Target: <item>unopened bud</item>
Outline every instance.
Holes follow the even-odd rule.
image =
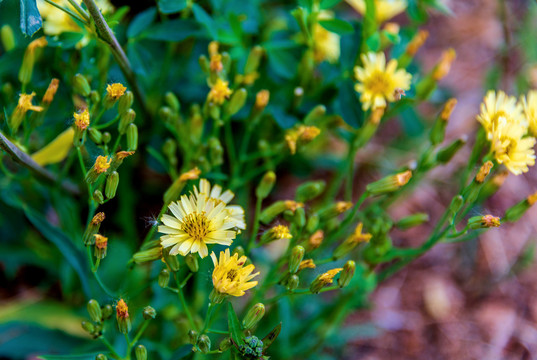
[[[154,319],[156,316],[156,311],[154,308],[150,306],[146,306],[143,310],[143,318],[146,320]]]
[[[92,90],[89,96],[91,103],[95,104],[99,102],[101,98],[100,94],[96,90]]]
[[[233,343],[230,337],[226,337],[220,342],[218,350],[222,352],[229,350],[233,345]]]
[[[453,214],[456,214],[462,207],[464,203],[464,199],[463,196],[459,195],[458,195],[453,198],[449,207],[449,211]]]
[[[416,213],[403,218],[396,222],[395,226],[398,228],[403,230],[418,226],[428,221],[429,221],[429,215],[426,213]]]
[[[117,189],[119,182],[119,175],[117,171],[113,171],[108,177],[106,183],[105,190],[105,194],[107,199],[111,199],[115,197]]]
[[[185,257],[185,262],[191,272],[195,273],[199,271],[199,264],[198,257],[193,255],[194,254],[190,253]]]
[[[305,252],[305,250],[303,246],[297,245],[292,249],[289,260],[289,271],[291,274],[295,274],[297,272],[301,262],[302,262]]]
[[[505,214],[502,220],[505,222],[514,222],[519,220],[535,202],[537,199],[537,193],[536,193],[527,197],[527,198],[508,209]]]
[[[140,251],[136,253],[133,255],[133,259],[136,264],[140,264],[146,262],[154,261],[160,259],[162,256],[162,249],[161,245],[156,247],[150,248],[146,250]]]
[[[456,53],[454,49],[451,48],[443,52],[440,62],[437,65],[433,70],[432,77],[434,80],[438,81],[445,77],[449,72],[452,64],[456,57]]]
[[[53,100],[58,89],[59,84],[59,80],[55,78],[53,78],[49,84],[49,85],[41,101],[45,104],[50,104]]]
[[[134,100],[134,96],[132,92],[130,91],[126,91],[124,95],[120,97],[120,98],[118,102],[118,114],[121,115],[130,110],[133,104]]]
[[[321,230],[317,230],[316,232],[311,235],[308,241],[308,244],[309,246],[312,250],[317,248],[320,247],[324,239],[324,232]]]
[[[100,225],[105,218],[105,213],[103,212],[98,212],[92,219],[90,223],[86,229],[83,236],[84,245],[88,246],[89,245],[93,245],[95,242],[94,234],[95,234],[99,231],[100,227]]]
[[[276,181],[276,175],[273,171],[269,171],[265,173],[265,174],[258,185],[256,189],[256,194],[257,198],[262,199],[264,199],[269,195],[273,188]]]
[[[296,191],[295,200],[301,202],[305,202],[313,199],[317,197],[324,191],[327,182],[320,180],[322,181],[311,181],[303,184],[298,187]]]
[[[84,330],[91,335],[93,335],[95,331],[95,327],[91,322],[87,321],[82,321],[81,325]]]
[[[138,129],[136,125],[134,124],[129,124],[127,128],[127,149],[130,151],[134,151],[137,149],[138,143]]]
[[[103,204],[104,202],[104,197],[102,193],[99,189],[98,189],[93,192],[93,200],[100,204]]]
[[[168,285],[170,278],[170,274],[168,270],[167,269],[163,269],[159,274],[158,279],[158,285],[163,288],[166,288]]]
[[[299,277],[298,275],[294,274],[292,274],[288,279],[286,284],[286,288],[288,291],[292,291],[298,288],[300,282]]]
[[[245,252],[244,248],[241,246],[237,246],[233,249],[232,254],[232,255],[237,254],[239,259],[240,258],[243,256],[244,256]]]
[[[255,327],[263,317],[265,313],[265,308],[264,304],[260,303],[257,303],[249,309],[249,310],[244,318],[242,323],[245,330],[249,330]]]
[[[218,166],[222,165],[224,160],[223,158],[224,152],[223,148],[219,139],[215,137],[211,137],[208,142],[209,150],[209,159],[210,163],[214,166]]]
[[[128,312],[128,307],[126,303],[123,299],[120,299],[117,304],[116,307],[116,317],[118,325],[118,328],[121,333],[126,334],[130,331],[132,326],[131,322],[131,318]]]
[[[15,48],[16,44],[14,34],[12,29],[11,26],[6,24],[1,27],[0,31],[0,35],[2,42],[2,44],[6,52],[8,52]]]
[[[279,215],[283,212],[288,209],[288,208],[285,201],[277,201],[266,208],[262,211],[260,217],[260,221],[265,224],[267,224],[271,222]]]
[[[97,300],[91,299],[87,304],[87,310],[89,314],[92,321],[96,323],[101,323],[102,319],[102,313],[101,308]]]
[[[208,59],[205,55],[201,55],[198,59],[198,64],[199,62],[200,67],[204,73],[209,73],[210,69],[209,65],[209,61]]]
[[[107,356],[103,354],[98,354],[95,358],[95,360],[108,360]]]
[[[91,88],[85,76],[81,74],[78,73],[74,76],[73,81],[73,90],[77,93],[83,96],[89,96],[91,91]]]
[[[430,33],[426,30],[419,30],[418,32],[412,39],[407,46],[406,51],[406,53],[410,55],[410,56],[414,56],[417,52],[423,45],[427,39]]]
[[[262,47],[258,45],[258,46],[253,47],[248,56],[244,70],[244,74],[250,74],[254,72],[258,69],[261,58],[263,55],[264,51]]]
[[[109,303],[102,308],[102,314],[103,320],[107,320],[108,319],[113,315],[113,308]]]
[[[320,219],[318,214],[316,213],[312,214],[311,214],[308,219],[306,225],[306,231],[309,233],[316,231],[319,225]]]
[[[339,201],[319,211],[319,217],[325,221],[329,219],[333,218],[352,208],[353,204],[351,202]]]
[[[141,344],[136,347],[135,352],[136,360],[147,360],[147,350],[144,345],[141,345]]]
[[[255,108],[259,109],[263,109],[268,105],[270,98],[270,92],[267,90],[261,90],[256,94],[255,107]]]
[[[178,113],[180,110],[180,103],[175,94],[171,92],[167,92],[165,95],[165,101],[170,108],[175,112]]]
[[[106,144],[110,142],[111,140],[111,134],[108,132],[104,132],[103,135],[102,140],[104,144]]]
[[[198,332],[192,329],[188,331],[189,342],[193,345],[195,345],[197,341],[199,335]]]
[[[308,113],[304,119],[304,124],[309,125],[315,125],[319,123],[321,119],[325,116],[326,112],[326,107],[323,105],[317,105]]]
[[[169,267],[171,271],[176,272],[180,269],[180,263],[178,258],[174,255],[170,255],[169,253],[169,249],[167,249],[163,251],[163,257],[165,261],[165,262]]]
[[[409,170],[393,175],[388,176],[382,179],[367,185],[366,190],[372,195],[380,195],[396,191],[408,183],[412,176],[412,172]]]
[[[340,275],[337,282],[339,287],[341,288],[345,287],[349,284],[351,280],[354,275],[356,266],[355,262],[351,260],[350,260],[346,262]]]
[[[430,138],[431,144],[436,145],[440,144],[444,141],[445,133],[447,125],[447,122],[457,102],[456,98],[450,98],[446,103],[443,109],[440,114],[437,118],[434,124],[430,134]]]
[[[103,137],[101,132],[95,128],[91,127],[88,131],[88,135],[91,141],[98,145],[101,144],[102,140]]]
[[[118,126],[119,133],[121,134],[125,134],[129,125],[133,123],[136,117],[136,114],[134,110],[129,108],[124,112],[120,113],[120,118]],[[120,98],[123,99],[124,97]]]
[[[483,183],[486,177],[487,177],[494,165],[493,164],[491,161],[488,161],[483,164],[475,178],[476,182],[481,183]]]
[[[207,335],[203,334],[204,335],[199,336],[197,343],[198,344],[196,344],[202,353],[207,354],[210,350],[211,346],[211,342],[209,337]]]
[[[479,216],[471,217],[468,221],[468,225],[470,229],[478,229],[495,227],[499,227],[500,225],[500,221],[499,217],[495,217],[491,215],[487,215],[483,216]]]
[[[233,94],[230,99],[227,105],[226,113],[229,117],[234,115],[241,110],[245,103],[247,98],[247,93],[246,89],[242,88],[233,92]]]

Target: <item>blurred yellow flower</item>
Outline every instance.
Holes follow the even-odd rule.
[[[535,137],[537,137],[537,90],[532,90],[528,92],[527,96],[522,98],[522,101],[525,115],[529,123],[529,130],[531,134]]]
[[[245,266],[244,265],[247,259],[245,255],[239,258],[236,252],[232,257],[228,248],[224,251],[221,251],[218,260],[214,252],[211,253],[211,257],[215,267],[213,271],[212,278],[214,289],[220,294],[235,296],[243,296],[247,290],[257,285],[257,281],[249,281],[259,274],[259,272],[252,274],[252,273],[255,268],[253,264]]]
[[[376,53],[370,52],[361,56],[363,67],[358,66],[354,68],[356,78],[358,82],[355,86],[355,90],[361,94],[360,100],[364,110],[381,108],[386,107],[387,103],[396,101],[396,96],[399,90],[408,90],[410,87],[411,75],[403,69],[397,69],[397,60],[393,59],[386,64],[386,58],[383,52]]]
[[[17,106],[17,110],[19,110],[25,113],[30,110],[38,112],[40,112],[44,109],[40,106],[32,105],[32,101],[35,96],[35,92],[30,93],[32,94],[27,94],[21,93],[19,96],[18,104]]]
[[[106,156],[98,156],[93,166],[96,173],[99,174],[106,172],[110,166],[111,160]]]
[[[381,23],[405,11],[407,4],[407,0],[374,0],[375,6],[375,14],[377,22]],[[361,14],[365,16],[366,10],[366,4],[365,0],[346,0],[348,4]]]
[[[75,119],[75,126],[80,130],[84,130],[89,126],[90,122],[90,117],[89,112],[87,108],[85,108],[83,112],[79,113],[74,113],[73,115]]]
[[[120,97],[124,95],[124,94],[127,89],[123,84],[119,83],[115,83],[111,84],[108,84],[106,89],[108,96],[115,100],[119,99]]]
[[[488,91],[480,108],[481,112],[477,117],[477,119],[482,125],[487,134],[487,138],[491,140],[493,136],[493,129],[498,127],[498,120],[501,118],[505,119],[505,122],[509,124],[516,124],[526,126],[527,122],[523,113],[523,108],[514,96],[508,96],[505,92],[501,91],[496,92],[493,90]]]
[[[328,31],[317,22],[313,28],[314,56],[315,61],[320,62],[325,60],[331,63],[334,63],[338,61],[340,56],[340,37],[338,34]],[[333,18],[330,13],[322,12],[319,16],[319,20],[324,20]]]
[[[215,83],[211,87],[211,89],[208,95],[208,100],[218,105],[222,105],[227,98],[232,94],[232,90],[230,90],[228,86],[228,82],[218,78]]]

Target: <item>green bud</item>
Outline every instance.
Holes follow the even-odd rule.
[[[108,144],[111,140],[111,134],[108,132],[104,132],[102,135],[102,140],[104,144]]]
[[[499,227],[500,225],[500,219],[491,215],[487,215],[483,216],[477,216],[471,217],[468,221],[468,225],[470,229],[479,229],[495,227]]]
[[[339,287],[341,288],[345,287],[349,284],[351,280],[354,275],[356,266],[355,262],[351,260],[350,260],[345,263],[345,264],[341,273],[337,281]]]
[[[162,150],[165,155],[169,158],[174,157],[176,157],[177,145],[176,141],[175,140],[171,138],[167,138],[164,143],[162,147]]]
[[[143,318],[146,320],[154,319],[156,316],[156,311],[153,307],[149,306],[146,306],[143,310]]]
[[[104,203],[104,197],[101,191],[97,189],[98,190],[95,190],[93,194],[93,198],[97,203],[102,204]]]
[[[464,199],[463,196],[459,195],[458,195],[453,198],[449,207],[449,209],[452,214],[456,214],[462,207],[464,203]]]
[[[528,200],[529,199],[524,199],[524,200],[518,203],[507,210],[502,220],[505,222],[515,222],[519,220],[526,212],[531,206],[532,206]]]
[[[74,76],[73,81],[73,89],[76,93],[81,95],[84,96],[89,96],[91,91],[91,88],[85,76],[81,74],[78,73]]]
[[[344,212],[352,208],[353,204],[351,202],[339,201],[335,203],[334,203],[323,209],[318,212],[319,217],[324,221],[334,218],[338,216]]]
[[[169,253],[169,249],[165,249],[163,252],[163,256],[166,263],[170,268],[174,273],[180,269],[180,265],[178,257],[174,255],[170,255]]]
[[[299,277],[299,276],[295,274],[291,274],[293,275],[290,275],[288,279],[287,278],[286,288],[288,291],[292,291],[298,288],[300,282]]]
[[[323,105],[317,105],[308,113],[304,119],[304,124],[307,125],[313,125],[318,124],[321,119],[325,116],[326,112],[326,107]]]
[[[158,279],[158,285],[163,288],[166,288],[168,285],[170,278],[170,274],[168,270],[167,269],[163,269],[159,274]]]
[[[129,108],[125,112],[121,113],[119,122],[118,127],[118,129],[120,134],[125,134],[129,125],[133,123],[136,117],[136,114],[134,110]],[[123,97],[119,98],[122,99]]]
[[[298,207],[294,213],[293,219],[293,223],[297,226],[298,229],[302,229],[306,224],[306,220],[305,209],[302,207]]]
[[[232,255],[237,254],[239,258],[243,256],[244,256],[245,252],[244,248],[241,246],[237,246],[233,249],[232,254]]]
[[[258,185],[256,189],[256,194],[257,198],[262,199],[264,199],[269,195],[273,188],[276,181],[276,175],[273,171],[269,171],[267,172],[266,172]]]
[[[140,264],[146,262],[154,261],[160,259],[162,256],[162,249],[161,245],[156,247],[151,248],[135,253],[133,256],[133,260],[136,264]]]
[[[208,115],[214,120],[215,120],[215,126],[219,127],[223,125],[222,120],[221,122],[220,116],[221,112],[220,105],[216,105],[215,103],[211,102],[207,104],[207,106],[203,109],[207,109],[205,110],[208,111]]]
[[[87,304],[87,310],[89,314],[92,321],[96,323],[101,323],[102,315],[101,307],[97,301],[93,299],[91,299]]]
[[[403,218],[396,222],[395,225],[397,228],[405,230],[413,227],[418,226],[428,221],[429,221],[429,215],[426,213],[416,213]]]
[[[229,73],[230,68],[231,64],[231,58],[229,54],[230,53],[225,52],[221,54],[222,56],[222,62],[224,69],[226,73]]]
[[[102,354],[98,354],[95,358],[95,360],[107,360],[109,359],[105,356],[107,355]]]
[[[219,347],[219,351],[223,352],[228,350],[229,349],[233,346],[233,343],[230,337],[226,337],[220,342]]]
[[[90,93],[89,97],[91,102],[95,104],[99,102],[101,97],[100,98],[100,94],[95,90],[92,90]]]
[[[265,313],[265,308],[264,304],[260,303],[257,303],[249,309],[249,310],[244,318],[242,323],[245,330],[250,330],[256,326],[263,317]]]
[[[137,149],[138,141],[138,129],[136,125],[134,124],[129,124],[127,128],[127,148],[129,151],[133,151]]]
[[[188,331],[189,342],[193,345],[195,345],[197,343],[198,335],[199,335],[198,332],[192,329]]]
[[[212,166],[218,166],[223,164],[223,156],[224,152],[223,148],[219,139],[215,137],[211,137],[208,142],[209,152],[209,160]]]
[[[243,107],[246,101],[247,97],[247,93],[246,89],[242,88],[235,91],[234,92],[231,97],[227,105],[226,111],[227,115],[228,116],[232,116],[239,112]]]
[[[248,56],[244,70],[244,74],[250,74],[254,72],[258,69],[260,62],[264,52],[264,50],[260,45],[253,47]]]
[[[96,144],[101,144],[103,136],[101,132],[95,128],[91,127],[90,127],[88,131],[88,135],[91,141],[92,141]]]
[[[115,197],[117,189],[119,182],[119,175],[117,171],[113,171],[108,177],[106,183],[105,190],[105,194],[107,199],[111,199]]]
[[[372,195],[380,195],[396,191],[406,184],[410,180],[412,176],[412,172],[409,170],[393,175],[388,176],[382,179],[367,185],[366,190]]]
[[[200,67],[204,73],[209,73],[210,71],[209,61],[205,55],[201,55],[198,60]]]
[[[86,321],[82,321],[81,325],[84,330],[91,335],[93,335],[95,331],[95,326],[90,322]]]
[[[303,99],[304,93],[304,91],[302,87],[296,87],[293,92],[293,108],[298,108],[301,104]]]
[[[164,97],[165,101],[170,108],[175,112],[178,113],[180,110],[180,103],[178,99],[175,95],[175,94],[171,92],[167,92]]]
[[[136,360],[147,360],[147,350],[144,345],[141,345],[141,344],[137,346],[135,350]]]
[[[324,191],[327,182],[320,180],[322,181],[312,181],[302,184],[297,188],[295,197],[296,201],[301,202],[305,202],[313,199],[317,197]]]
[[[457,99],[451,98],[446,103],[443,109],[436,119],[430,134],[430,141],[432,145],[438,145],[444,141],[445,132],[449,118],[454,108],[457,103]]]
[[[442,164],[449,162],[456,153],[459,150],[465,145],[467,141],[467,137],[463,136],[442,149],[439,150],[436,156],[437,161]]]
[[[286,210],[287,210],[287,206],[285,202],[286,201],[277,201],[262,211],[260,217],[260,221],[265,224],[272,222],[272,220]]]
[[[319,223],[320,219],[318,214],[317,213],[313,213],[308,219],[306,225],[306,230],[308,233],[312,233],[316,231],[319,225]]]
[[[172,123],[173,121],[173,114],[172,109],[166,106],[164,106],[160,108],[158,113],[163,122],[168,123]]]
[[[5,52],[8,52],[15,48],[16,44],[14,34],[12,28],[8,25],[7,24],[3,26],[2,27],[0,31],[0,35]]]
[[[185,262],[186,264],[190,270],[190,271],[195,273],[198,272],[199,268],[199,266],[198,257],[193,255],[194,254],[190,253],[185,257]]]
[[[297,245],[292,249],[289,260],[289,271],[291,274],[295,274],[298,270],[300,264],[303,259],[305,253],[305,249],[303,246]]]
[[[132,106],[134,101],[134,97],[132,92],[130,91],[126,91],[123,96],[120,97],[118,101],[118,114],[122,115],[123,114],[128,111],[129,111]]]
[[[198,344],[196,344],[202,353],[207,354],[210,350],[211,346],[211,342],[209,337],[207,335],[203,334],[204,335],[199,336],[197,343]]]
[[[102,316],[104,320],[106,320],[110,318],[114,312],[113,308],[109,303],[102,308]]]

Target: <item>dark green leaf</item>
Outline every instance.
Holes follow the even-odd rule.
[[[338,4],[342,0],[322,0],[320,4],[321,9],[328,9],[333,7]]]
[[[288,129],[295,125],[298,121],[296,118],[285,111],[281,108],[276,106],[269,105],[269,107],[267,110],[268,113],[272,114],[277,124],[283,129]]]
[[[215,39],[217,38],[217,33],[215,24],[213,20],[202,7],[195,3],[194,3],[192,7],[195,19],[200,23],[204,25],[212,38]]]
[[[271,332],[262,339],[263,345],[263,350],[265,350],[273,343],[280,333],[282,325],[282,323],[279,323]]]
[[[186,0],[159,0],[158,3],[159,11],[164,14],[171,14],[179,12],[185,8],[186,8],[187,4]]]
[[[156,9],[153,7],[137,15],[130,24],[127,31],[127,37],[130,38],[136,37],[138,35],[152,24],[155,19],[156,15]]]
[[[330,19],[328,20],[321,20],[320,19],[319,24],[327,30],[341,35],[353,33],[355,31],[354,30],[353,26],[349,23],[345,21],[338,19]]]
[[[381,40],[379,32],[376,32],[366,40],[366,43],[370,51],[376,52],[380,49],[381,41]]]
[[[274,50],[267,54],[270,68],[278,75],[285,79],[291,79],[295,74],[297,67],[297,61],[292,55],[285,51],[279,50]]]
[[[243,344],[245,336],[244,336],[240,322],[233,308],[232,304],[228,301],[228,327],[232,338],[235,343],[239,346]]]
[[[22,33],[28,36],[32,36],[36,32],[42,27],[42,20],[39,11],[37,7],[36,0],[20,0],[20,26]]]
[[[336,112],[340,114],[346,123],[355,128],[358,128],[362,126],[364,119],[364,113],[361,107],[361,104],[358,98],[358,96],[354,88],[354,83],[350,80],[345,80],[340,84],[338,97],[335,104]]]
[[[178,42],[176,41],[181,41],[191,36],[197,35],[199,33],[200,29],[199,25],[194,21],[192,20],[173,20],[163,23],[157,24],[153,26],[147,30],[143,32],[143,37],[154,40],[171,41]]]

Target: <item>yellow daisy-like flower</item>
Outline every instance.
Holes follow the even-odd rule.
[[[363,67],[355,66],[355,76],[358,82],[355,86],[355,90],[361,94],[360,100],[364,110],[381,108],[386,107],[387,103],[396,101],[396,96],[399,90],[408,90],[410,87],[411,75],[402,69],[397,69],[397,60],[393,59],[386,64],[386,59],[383,52],[377,53],[370,52],[361,56]]]
[[[529,130],[531,134],[535,137],[537,137],[537,90],[532,90],[528,92],[527,96],[522,98],[522,101],[525,115],[529,123]]]
[[[377,22],[381,23],[405,11],[408,4],[406,0],[374,0],[375,6],[375,13]],[[362,15],[365,15],[366,11],[366,4],[365,0],[346,0],[349,5]]]
[[[21,94],[20,93],[18,102],[17,109],[25,113],[30,110],[38,112],[40,112],[44,109],[40,106],[32,105],[32,101],[35,95],[36,95],[34,91],[30,94]]]
[[[161,245],[165,248],[172,247],[169,254],[174,255],[178,254],[185,256],[190,253],[199,253],[200,257],[205,258],[208,254],[207,244],[219,244],[229,246],[237,234],[232,229],[236,226],[236,222],[231,219],[226,208],[226,203],[222,202],[217,202],[208,198],[206,194],[201,193],[197,196],[192,194],[188,197],[185,195],[181,196],[180,201],[172,202],[168,207],[174,216],[164,214],[161,219],[164,225],[158,226],[158,231],[167,235],[161,236]]]
[[[74,113],[73,115],[75,119],[75,126],[80,130],[84,130],[89,126],[90,122],[90,117],[88,109],[86,107],[83,112],[79,113]]]
[[[109,157],[103,156],[98,156],[94,164],[94,169],[97,174],[100,174],[105,172],[109,169],[111,161],[112,160],[107,158]]]
[[[218,260],[214,252],[211,253],[211,257],[215,267],[212,276],[213,285],[216,292],[223,295],[239,296],[243,296],[247,290],[257,285],[257,281],[249,281],[259,274],[259,272],[252,274],[252,273],[255,268],[253,264],[245,266],[244,265],[247,259],[246,256],[238,257],[238,253],[231,256],[228,248],[224,251],[221,251]]]
[[[222,105],[227,98],[232,94],[232,90],[230,90],[228,86],[230,83],[219,78],[218,78],[212,87],[208,95],[208,100],[218,105]]]
[[[109,84],[106,89],[107,93],[112,99],[116,100],[123,96],[125,92],[127,89],[125,86],[120,83],[112,83],[114,84]]]
[[[238,205],[228,205],[230,201],[234,198],[234,193],[229,190],[222,192],[222,187],[218,185],[214,185],[211,189],[211,185],[209,181],[205,179],[200,179],[199,186],[199,190],[194,186],[194,192],[197,198],[201,196],[206,196],[210,200],[215,201],[217,204],[222,203],[226,204],[225,210],[229,217],[228,221],[232,222],[236,228],[242,230],[246,229],[245,217],[243,208]]]
[[[509,96],[501,90],[497,93],[493,90],[488,91],[480,108],[481,112],[476,119],[480,122],[487,133],[487,137],[490,141],[493,136],[493,129],[498,127],[498,120],[501,118],[505,119],[505,123],[527,126],[527,121],[524,117],[522,104],[520,104],[514,96]]]
[[[320,24],[316,23],[313,29],[314,53],[314,61],[321,62],[325,60],[331,63],[334,63],[338,61],[340,56],[340,36],[337,34],[329,31],[324,28]],[[333,18],[330,13],[322,12],[319,16],[319,20],[324,20]]]

